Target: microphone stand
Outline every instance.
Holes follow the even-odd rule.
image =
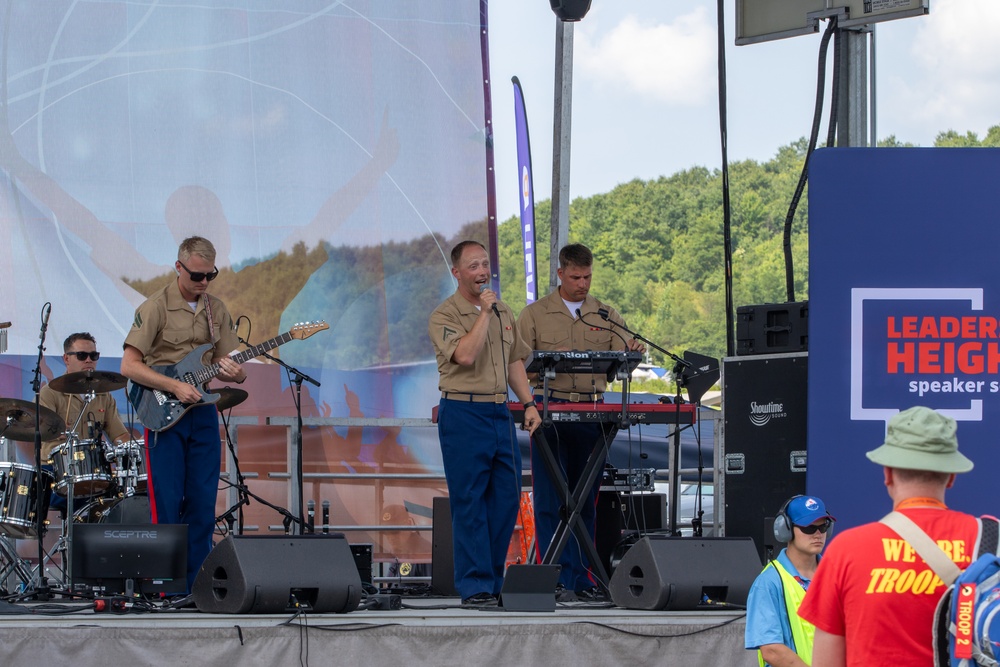
[[[679,487],[680,477],[679,471],[681,458],[680,427],[680,412],[679,408],[682,398],[682,387],[685,383],[684,369],[693,367],[691,363],[661,347],[636,332],[630,330],[624,325],[613,322],[609,319],[607,311],[601,309],[598,314],[613,326],[617,326],[639,340],[665,355],[675,362],[672,370],[676,384],[675,406],[679,409],[675,412],[673,439],[673,454],[670,460],[668,485],[670,490],[670,501],[668,505],[670,530],[672,535],[677,536],[681,534],[677,526],[678,512],[680,501],[680,491]]]
[[[303,441],[302,430],[303,426],[301,404],[301,389],[303,381],[307,381],[317,387],[321,386],[319,382],[279,359],[265,352],[261,355],[284,367],[289,373],[294,374],[296,415],[297,419],[297,432],[295,445],[297,453],[297,462],[295,479],[299,504],[297,517],[287,517],[286,521],[291,518],[303,529],[308,530],[308,524],[305,519],[305,515],[303,511],[303,471],[302,467],[303,455]]]
[[[41,368],[48,322],[51,311],[51,303],[47,302],[43,307],[43,313],[37,359],[32,384],[34,395],[35,419],[34,444],[36,479],[36,485],[35,494],[37,505],[36,527],[38,548],[38,583],[35,589],[35,598],[39,601],[48,601],[52,597],[44,570],[44,553],[43,540],[44,514],[48,504],[42,502],[44,491],[41,458],[40,403]]]
[[[226,426],[227,436],[227,445],[233,458],[237,482],[225,481],[229,486],[236,488],[238,495],[238,502],[216,518],[217,523],[225,520],[231,533],[236,521],[233,516],[234,512],[239,512],[239,526],[238,535],[243,535],[243,514],[242,507],[250,504],[250,498],[274,510],[285,518],[283,522],[287,529],[293,521],[298,521],[288,509],[271,503],[263,498],[250,491],[242,474],[235,448],[229,435],[228,422]]]

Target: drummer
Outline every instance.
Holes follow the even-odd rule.
[[[99,437],[96,430],[102,430],[110,441],[123,442],[131,439],[131,435],[121,420],[116,403],[110,393],[97,394],[87,407],[83,418],[79,419],[84,410],[85,400],[82,394],[57,392],[47,384],[40,389],[39,404],[52,410],[64,420],[68,429],[79,422],[75,430],[81,441]],[[96,370],[96,364],[100,354],[97,350],[95,338],[88,332],[72,333],[64,342],[64,359],[67,374]],[[41,457],[43,462],[50,458],[52,450],[66,440],[65,435],[59,439],[42,442]]]

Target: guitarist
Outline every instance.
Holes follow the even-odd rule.
[[[214,345],[202,361],[206,364],[219,364],[221,371],[218,376],[222,381],[243,383],[247,373],[228,356],[238,345],[231,316],[223,302],[207,293],[209,283],[219,274],[215,265],[216,251],[211,242],[195,235],[180,243],[176,264],[177,280],[155,293],[137,308],[131,329],[125,340],[121,373],[136,383],[172,394],[185,404],[198,403],[202,397],[198,387],[156,372],[151,366],[175,365],[200,344]],[[214,403],[189,409],[168,429],[145,435],[151,515],[153,523],[188,524],[188,586],[190,590],[201,565],[211,550],[220,467],[221,444],[217,413]]]

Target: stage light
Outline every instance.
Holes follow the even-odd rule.
[[[550,6],[557,17],[563,21],[568,21],[573,22],[582,20],[589,10],[591,5],[591,0],[550,0]]]

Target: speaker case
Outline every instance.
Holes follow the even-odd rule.
[[[808,353],[729,357],[723,360],[722,375],[724,402],[724,428],[717,457],[722,483],[720,490],[724,521],[724,536],[752,537],[761,559],[766,560],[785,545],[775,543],[772,526],[775,514],[789,497],[806,493],[807,445],[807,380]],[[760,407],[781,405],[781,410],[766,420],[761,416]]]
[[[613,602],[620,607],[641,610],[689,611],[704,608],[703,601],[705,597],[715,603],[724,603],[745,607],[750,588],[762,567],[751,538],[700,538],[649,536],[641,539],[626,552],[611,579],[609,588]]]
[[[216,546],[200,568],[193,587],[194,601],[199,611],[210,613],[244,614],[249,613],[282,613],[292,610],[303,610],[314,613],[349,612],[359,607],[362,591],[361,579],[349,544],[342,535],[254,536],[230,536]],[[299,608],[289,604],[292,596],[308,606]]]

